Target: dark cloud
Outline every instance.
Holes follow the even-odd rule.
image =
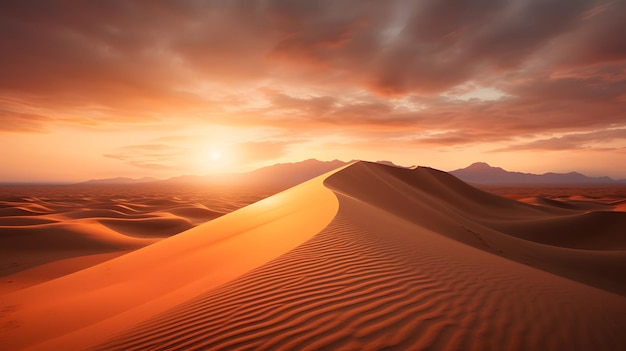
[[[135,94],[137,99],[178,100],[175,87],[190,83],[189,73],[198,73],[208,80],[261,79],[281,70],[272,60],[297,64],[314,63],[336,78],[368,85],[374,91],[401,95],[412,91],[440,92],[471,78],[503,68],[514,68],[554,38],[576,28],[584,14],[597,4],[593,1],[523,1],[485,0],[468,2],[459,0],[414,2],[397,0],[388,2],[368,1],[314,1],[228,1],[158,1],[147,3],[129,1],[85,2],[70,6],[61,1],[27,2],[11,2],[3,4],[1,49],[3,53],[0,63],[4,89],[70,92],[82,91],[100,99]],[[621,17],[605,10],[591,20],[604,24],[603,28],[585,32],[587,36],[598,36],[620,28]],[[594,52],[620,50],[621,39],[610,39]]]
[[[626,39],[626,4],[622,1],[580,0],[453,0],[329,1],[244,0],[226,1],[120,1],[67,2],[59,1],[5,1],[0,6],[0,101],[24,102],[0,107],[0,131],[45,132],[52,123],[86,124],[220,122],[225,124],[275,127],[285,131],[336,130],[356,138],[383,135],[430,145],[457,145],[508,140],[514,137],[533,137],[542,133],[577,133],[624,127],[626,110]],[[107,155],[138,165],[168,164],[172,150],[126,149]],[[465,84],[495,87],[508,95],[496,100],[461,100],[439,95]],[[282,155],[289,146],[278,140],[276,144],[256,145],[267,155]],[[245,105],[253,98],[265,100],[263,107]],[[98,105],[104,113],[93,114],[84,111]]]
[[[0,84],[0,93],[6,96],[56,96],[58,106],[82,106],[95,103],[125,109],[163,108],[168,106],[189,104],[199,100],[174,89],[185,82],[181,71],[176,64],[176,53],[171,52],[163,41],[170,26],[174,28],[177,23],[176,16],[161,10],[157,6],[143,7],[134,2],[119,1],[79,3],[70,5],[60,1],[26,2],[3,2],[0,14],[0,24],[3,35],[0,41],[0,75],[4,78]]]
[[[295,97],[274,91],[269,97],[271,107],[254,110],[248,118],[249,123],[254,123],[254,118],[262,120],[269,125],[285,128],[293,128],[299,124],[307,124],[305,131],[335,129],[358,136],[372,132],[371,137],[395,131],[397,137],[401,137],[446,145],[456,141],[460,144],[501,141],[517,136],[531,137],[543,133],[557,133],[583,131],[590,129],[613,128],[624,124],[625,103],[621,101],[621,81],[614,84],[564,78],[558,79],[535,80],[516,87],[521,96],[510,96],[492,100],[475,99],[467,101],[439,97],[427,98],[414,96],[401,100],[389,100],[370,96],[356,97],[347,95],[342,97],[318,96]],[[423,134],[437,134],[426,139]]]
[[[626,60],[626,38],[618,33],[626,32],[626,2],[615,0],[613,1],[595,1],[592,8],[583,14],[581,25],[577,28],[573,29],[570,34],[561,38],[554,43],[556,60],[560,65],[575,66],[621,61]]]

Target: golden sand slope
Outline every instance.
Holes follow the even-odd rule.
[[[0,297],[3,347],[12,350],[33,346],[50,339],[62,338],[37,347],[53,350],[66,349],[77,350],[114,332],[122,331],[129,326],[175,306],[243,274],[292,249],[323,229],[337,213],[338,203],[332,192],[323,186],[322,177],[313,180],[175,236],[96,266],[41,284]]]
[[[626,251],[609,247],[611,239],[619,247],[625,239],[606,228],[593,232],[561,224],[573,215],[556,207],[535,206],[504,199],[475,189],[442,172],[424,168],[409,170],[360,162],[292,190],[282,197],[269,198],[267,216],[254,220],[250,217],[264,212],[253,206],[84,272],[0,298],[5,310],[4,322],[16,326],[1,336],[12,347],[32,346],[36,349],[74,349],[86,347],[102,350],[312,350],[331,349],[354,350],[372,349],[527,350],[620,350],[626,348],[626,291],[622,275]],[[218,235],[242,223],[257,223],[239,231],[233,244],[223,248],[206,229],[220,223]],[[545,223],[569,230],[577,243],[573,248],[569,235],[551,237],[549,244],[531,234]],[[243,264],[226,260],[207,265],[214,255],[235,252],[265,256]],[[296,233],[299,241],[319,231],[313,238],[279,256],[296,242],[274,250]],[[248,238],[251,230],[286,220],[272,230],[260,229]],[[320,186],[321,179],[338,197],[338,213],[333,195]],[[106,313],[88,304],[97,302],[106,307]],[[133,309],[142,297],[149,302]],[[46,318],[56,312],[55,324]],[[47,303],[37,298],[48,293]],[[592,241],[599,234],[601,245]],[[614,220],[623,224],[624,216]],[[78,292],[89,295],[71,296]]]
[[[266,197],[275,192],[275,188],[237,189],[213,189],[202,186],[172,185],[166,188],[150,185],[94,185],[0,186],[0,294],[18,290],[69,274],[130,252],[165,238],[184,231]]]

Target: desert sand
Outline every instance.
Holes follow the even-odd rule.
[[[626,215],[623,211],[623,198],[568,197],[559,199],[542,196],[520,197],[518,201],[476,189],[443,172],[423,167],[407,169],[359,161],[227,214],[209,207],[185,208],[142,211],[153,204],[162,209],[163,199],[153,198],[136,207],[137,200],[122,199],[114,206],[86,213],[53,209],[54,201],[28,201],[20,197],[3,203],[1,221],[3,250],[24,261],[20,267],[3,267],[14,279],[31,275],[22,286],[0,291],[0,342],[6,350],[383,350],[626,350]]]
[[[127,253],[189,229],[271,195],[277,191],[273,188],[222,189],[218,191],[207,191],[206,187],[189,187],[172,185],[165,189],[152,185],[66,185],[60,186],[0,186],[0,293],[5,293],[68,274]]]

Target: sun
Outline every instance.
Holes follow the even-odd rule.
[[[193,172],[201,174],[209,174],[224,173],[230,171],[234,164],[236,165],[234,155],[232,150],[227,144],[223,144],[209,143],[211,144],[196,147],[194,152],[189,160],[190,170]]]
[[[222,159],[222,152],[219,150],[214,149],[210,151],[210,158],[212,161],[216,161],[216,162]]]

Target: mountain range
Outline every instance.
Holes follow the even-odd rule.
[[[448,172],[467,183],[480,184],[503,185],[609,185],[626,184],[626,179],[616,180],[609,177],[589,177],[577,172],[563,173],[555,173],[551,172],[542,174],[536,174],[508,171],[498,167],[493,167],[486,163],[482,162],[477,162],[465,168]]]
[[[157,185],[187,184],[198,185],[233,186],[270,186],[285,189],[350,163],[338,160],[328,161],[321,161],[313,159],[292,163],[283,163],[265,167],[249,172],[202,176],[190,175],[175,177],[163,180],[147,177],[138,179],[126,178],[117,178],[92,180],[78,184],[143,184],[147,183]],[[483,162],[476,162],[465,168],[455,170],[447,172],[468,183],[492,185],[615,185],[626,184],[626,179],[616,180],[609,177],[590,177],[577,172],[536,174],[508,171],[499,167],[495,167]],[[378,163],[400,167],[389,161],[378,161]]]
[[[101,184],[111,185],[115,184],[120,185],[141,184],[160,185],[164,186],[175,185],[229,186],[235,187],[246,186],[263,186],[272,187],[278,189],[285,189],[350,163],[338,160],[328,161],[321,161],[314,159],[310,159],[304,161],[292,163],[281,163],[257,169],[249,172],[209,175],[204,176],[192,175],[187,175],[169,178],[164,180],[152,178],[144,178],[136,179],[120,177],[116,178],[91,180],[79,183],[76,185],[86,185]]]

